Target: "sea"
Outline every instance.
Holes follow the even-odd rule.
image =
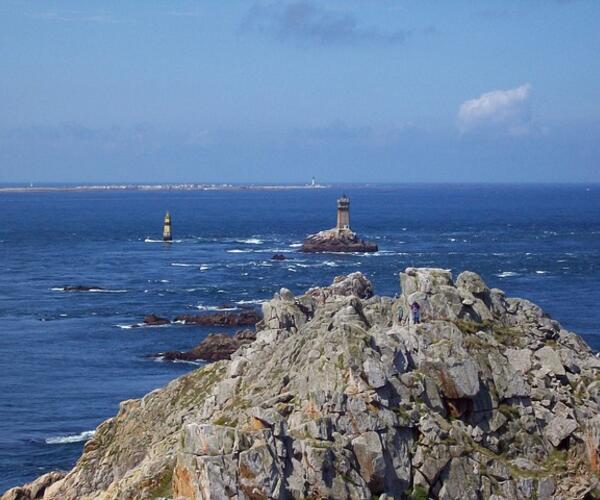
[[[399,272],[412,265],[451,269],[455,275],[466,269],[480,273],[489,285],[536,302],[565,327],[582,335],[595,350],[600,350],[600,185],[342,185],[311,189],[154,190],[141,192],[133,190],[26,192],[0,192],[0,476],[0,491],[30,480],[47,471],[72,467],[97,424],[117,413],[119,401],[140,397],[199,365],[158,361],[147,356],[159,351],[190,349],[211,332],[233,330],[173,324],[168,326],[131,328],[150,313],[168,317],[243,307],[258,307],[283,286],[298,294],[311,287],[330,284],[335,276],[360,271],[371,279],[378,294],[394,296],[399,290]],[[336,224],[336,198],[345,192],[350,198],[351,225],[359,234],[378,243],[380,251],[373,254],[301,254],[298,248],[306,235]],[[161,242],[162,221],[167,209],[172,214],[174,243]],[[102,287],[96,292],[64,292],[61,288],[70,284]],[[287,260],[272,261],[273,254],[284,254]]]

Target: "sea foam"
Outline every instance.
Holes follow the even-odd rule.
[[[92,430],[88,431],[85,431],[78,434],[71,435],[50,437],[45,439],[46,444],[62,444],[75,443],[90,440],[94,435],[96,430]]]

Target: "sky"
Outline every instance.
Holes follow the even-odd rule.
[[[600,3],[596,0],[455,0],[451,2],[428,0],[286,0],[282,1],[192,0],[97,1],[1,0],[0,5],[0,183],[89,182],[199,182],[280,183],[309,182],[313,175],[321,182],[600,182]]]

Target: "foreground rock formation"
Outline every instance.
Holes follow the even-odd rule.
[[[478,275],[464,271],[453,281],[450,272],[438,269],[407,269],[401,276],[402,292],[397,299],[375,296],[370,282],[358,272],[338,279],[329,287],[312,289],[299,297],[284,288],[263,306],[263,321],[257,325],[256,341],[237,350],[230,361],[220,361],[193,372],[138,400],[123,401],[118,414],[100,425],[74,468],[61,479],[59,475],[37,497],[27,492],[30,486],[9,491],[2,499],[161,498],[344,498],[537,499],[595,497],[598,493],[600,426],[600,362],[579,336],[565,330],[527,299],[507,298],[502,291],[488,288]],[[423,324],[413,325],[407,323],[408,306],[416,300],[421,304]]]
[[[348,229],[330,229],[308,236],[305,240],[301,248],[301,252],[377,252],[378,248],[377,244],[360,239],[356,233]]]

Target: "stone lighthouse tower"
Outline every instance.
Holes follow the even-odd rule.
[[[350,230],[349,217],[349,210],[350,200],[345,194],[337,200],[337,223],[336,228],[338,232],[345,230]]]

